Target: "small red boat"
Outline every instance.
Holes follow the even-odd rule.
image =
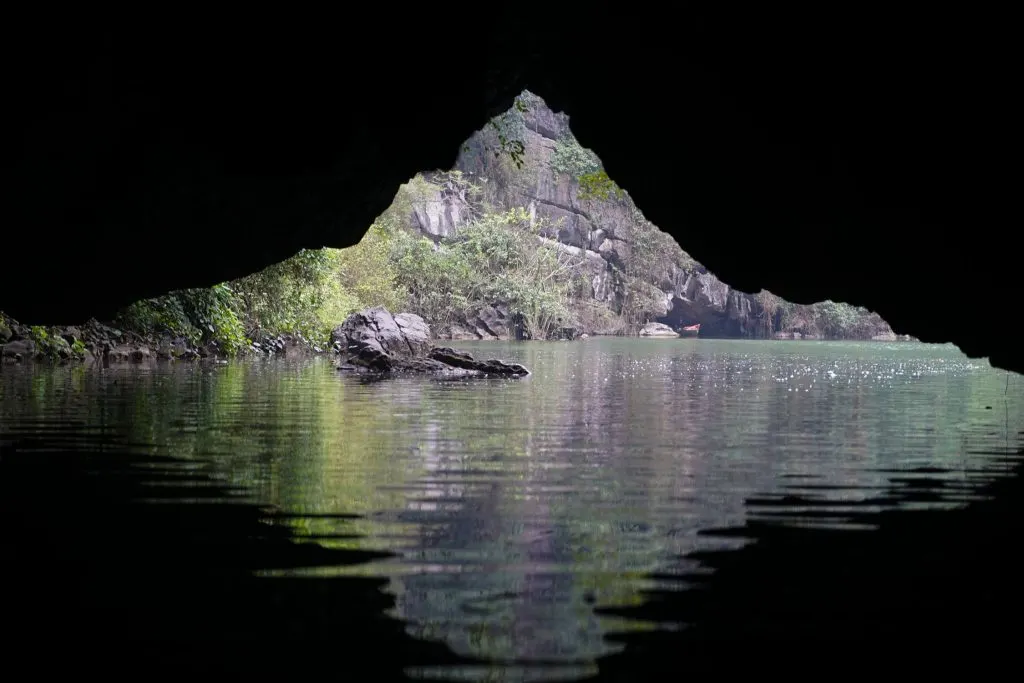
[[[688,326],[685,326],[680,329],[680,335],[686,337],[693,337],[698,336],[701,325],[699,324],[700,323]]]

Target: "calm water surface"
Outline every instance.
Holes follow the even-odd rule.
[[[641,590],[653,587],[648,572],[677,573],[687,568],[676,556],[730,541],[696,536],[696,531],[776,514],[783,495],[836,502],[829,525],[843,525],[843,505],[863,511],[865,501],[884,499],[896,480],[923,477],[944,482],[942,493],[915,505],[945,507],[966,503],[984,471],[1007,466],[970,452],[1003,446],[1022,427],[1021,379],[968,359],[951,346],[912,344],[609,339],[567,343],[459,343],[466,351],[522,362],[534,372],[527,380],[441,381],[411,377],[371,383],[337,373],[329,358],[96,370],[4,368],[0,375],[0,439],[64,430],[80,439],[121,439],[198,464],[259,502],[295,514],[296,529],[331,547],[391,550],[397,557],[354,567],[317,567],[316,573],[385,576],[398,603],[393,615],[407,621],[416,636],[443,641],[460,653],[507,660],[588,660],[614,650],[603,634],[649,626],[596,617],[592,608],[637,604]],[[360,519],[303,516],[317,513],[356,513]],[[800,508],[786,510],[789,523],[800,523]]]

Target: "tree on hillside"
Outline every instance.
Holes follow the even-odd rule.
[[[375,222],[357,245],[339,251],[337,258],[337,277],[342,288],[354,295],[356,308],[346,312],[344,317],[360,308],[382,306],[392,311],[404,310],[408,297],[398,283],[398,270],[391,258],[392,253],[393,231]]]

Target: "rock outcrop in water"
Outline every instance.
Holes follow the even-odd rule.
[[[639,336],[644,337],[679,337],[679,334],[669,326],[659,322],[645,324],[639,331]]]
[[[430,342],[430,328],[420,316],[409,313],[392,314],[382,307],[374,307],[353,314],[332,331],[332,345],[343,358],[338,370],[378,374],[405,373],[433,374],[447,376],[486,377],[521,377],[531,374],[524,366],[495,359],[475,360],[470,354],[446,347],[433,347]]]

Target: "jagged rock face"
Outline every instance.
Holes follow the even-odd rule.
[[[503,340],[524,338],[522,323],[513,316],[505,305],[499,303],[484,307],[465,317],[451,326],[451,338],[456,339],[477,340],[484,339]]]
[[[516,131],[525,146],[523,168],[517,168],[503,155],[496,156],[490,151],[493,146],[492,131],[486,129],[475,134],[467,141],[456,162],[456,169],[477,179],[483,186],[485,202],[502,207],[528,206],[532,214],[542,218],[554,228],[549,236],[563,244],[583,249],[608,261],[623,263],[629,256],[629,227],[634,209],[631,201],[591,203],[580,199],[578,183],[574,177],[556,171],[552,166],[556,145],[564,138],[571,135],[568,116],[551,111],[538,97],[528,97],[528,110],[522,114],[523,128]]]
[[[611,303],[615,301],[617,294],[613,277],[607,261],[600,253],[556,240],[548,238],[540,238],[545,242],[576,257],[583,256],[585,273],[591,285],[593,301]]]
[[[529,108],[523,117],[524,128],[517,133],[525,145],[524,166],[517,169],[505,155],[494,156],[492,133],[489,129],[474,134],[462,149],[455,166],[483,189],[483,203],[500,208],[527,207],[532,218],[541,219],[551,228],[546,237],[550,243],[577,256],[583,256],[585,273],[590,284],[593,301],[615,308],[623,295],[612,268],[623,268],[630,257],[630,226],[638,213],[630,201],[593,203],[579,200],[578,181],[574,177],[556,172],[551,165],[558,141],[571,134],[568,116],[551,111],[539,98],[531,98]],[[437,192],[413,204],[410,224],[434,239],[447,237],[472,215],[464,198],[450,193]],[[521,329],[502,305],[495,305],[478,311],[451,326],[452,339],[498,339],[521,338]],[[668,295],[663,313],[667,312],[672,298]],[[581,331],[567,331],[565,336],[577,336]]]
[[[527,207],[532,218],[541,219],[551,228],[546,237],[556,246],[577,256],[583,255],[594,301],[618,310],[626,293],[614,270],[625,270],[632,256],[633,225],[643,217],[629,197],[599,202],[580,200],[579,180],[571,175],[557,172],[552,166],[556,145],[571,134],[567,115],[553,112],[539,97],[527,97],[528,109],[522,116],[523,127],[516,131],[525,146],[523,167],[517,169],[506,155],[494,156],[494,133],[486,128],[468,139],[455,165],[483,189],[483,203],[498,208]],[[659,286],[665,293],[664,304],[651,312],[660,317],[672,316],[670,324],[710,324],[709,329],[731,337],[754,326],[744,318],[757,308],[753,299],[744,302],[745,294],[735,292],[698,264],[690,271],[674,264],[659,276]],[[415,204],[410,222],[433,239],[450,236],[471,214],[462,198],[439,193]],[[493,325],[494,311],[480,311],[454,327],[452,335],[454,339],[505,339],[516,336],[504,320]]]
[[[657,321],[676,328],[700,322],[704,336],[739,337],[769,336],[780,322],[771,311],[766,311],[756,296],[731,288],[675,245],[675,252],[657,264],[632,264],[636,225],[645,219],[628,195],[597,201],[581,198],[578,178],[555,169],[556,148],[572,135],[568,116],[552,111],[540,98],[524,92],[526,107],[512,135],[524,142],[523,166],[517,167],[506,154],[495,155],[496,134],[489,127],[474,134],[463,147],[454,167],[481,186],[484,204],[501,209],[527,207],[533,221],[542,220],[548,228],[546,235],[550,244],[584,258],[585,275],[590,282],[593,302],[605,305],[610,310],[621,310],[627,287],[620,273],[650,267],[661,271],[646,273],[664,293],[664,300],[653,302],[649,310]],[[439,191],[413,204],[410,224],[435,240],[449,236],[474,214],[465,196]],[[497,339],[520,338],[514,323],[502,307],[489,306],[452,325],[452,339]],[[824,336],[820,330],[797,315],[783,332],[807,337]],[[881,317],[859,332],[862,339],[896,337]],[[593,328],[581,331],[606,333],[610,330]]]
[[[444,193],[439,190],[421,201],[414,204],[412,211],[412,225],[423,233],[434,238],[443,238],[451,236],[459,225],[463,223],[470,216],[470,210],[464,197],[459,197]]]
[[[532,218],[541,219],[551,228],[547,236],[557,246],[577,256],[583,255],[593,300],[618,310],[624,293],[614,271],[625,270],[631,258],[632,226],[643,217],[628,196],[599,202],[580,200],[578,181],[574,176],[556,171],[551,165],[559,141],[571,135],[568,116],[550,110],[539,98],[530,98],[528,109],[523,115],[523,128],[517,131],[525,145],[524,166],[517,169],[505,155],[493,155],[493,133],[486,129],[473,135],[462,149],[455,167],[481,185],[484,203],[500,208],[527,207]],[[749,295],[734,291],[698,264],[688,270],[674,264],[658,277],[665,296],[663,305],[652,312],[672,324],[704,323],[709,331],[727,336],[746,335],[756,326],[750,318],[760,310]],[[463,198],[438,192],[414,205],[410,223],[425,234],[437,239],[452,234],[471,214]],[[453,339],[504,339],[516,337],[505,312],[485,310],[453,327]]]

